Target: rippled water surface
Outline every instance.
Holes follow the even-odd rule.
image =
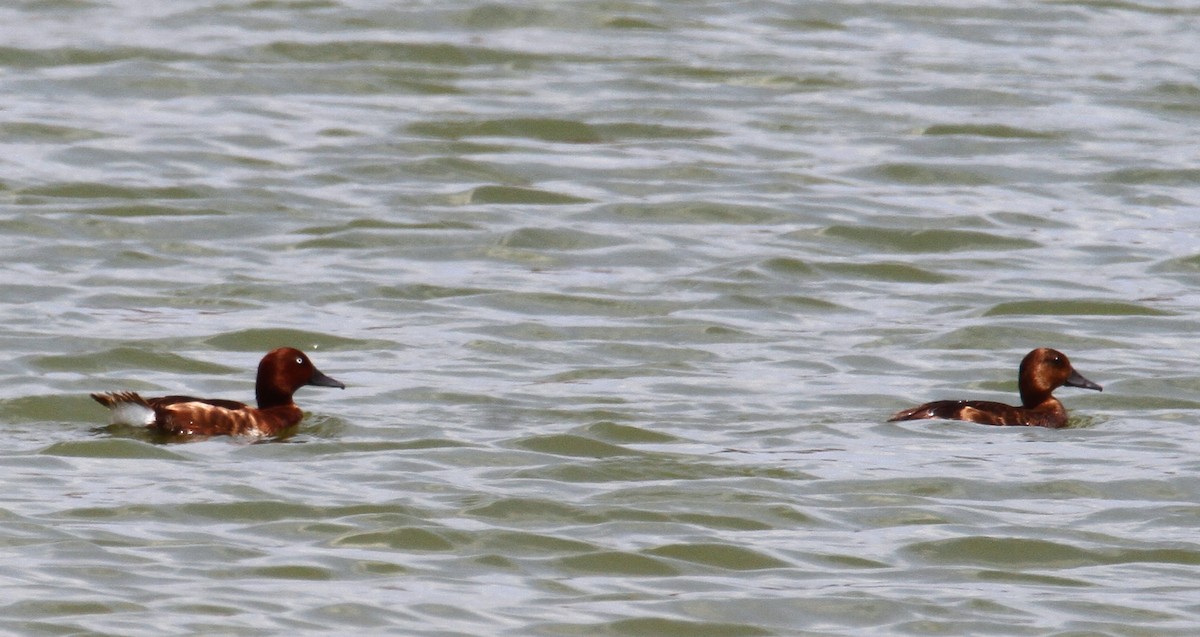
[[[1197,315],[1200,311],[1200,47],[1200,10],[1186,2],[741,2],[403,3],[355,1],[158,3],[61,1],[13,3],[0,10],[0,321],[0,588],[0,632],[24,635],[987,635],[1194,635],[1200,630]],[[120,389],[252,399],[254,366],[267,349],[296,345],[348,389],[302,388],[296,399],[309,414],[295,433],[263,444],[220,438],[172,444],[108,422],[88,392]],[[1035,346],[1061,348],[1104,393],[1061,389],[1073,425],[1066,430],[1009,429],[940,421],[885,423],[890,412],[933,398],[972,397],[1015,402],[1015,365]]]

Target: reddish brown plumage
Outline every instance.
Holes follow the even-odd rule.
[[[155,398],[144,398],[134,392],[95,393],[91,395],[97,402],[113,410],[114,422],[146,426],[168,433],[190,435],[248,435],[267,436],[274,435],[299,423],[304,413],[293,403],[293,393],[305,384],[344,388],[343,384],[327,376],[316,369],[304,353],[292,348],[279,348],[268,353],[260,362],[256,382],[257,408],[236,401],[175,395]]]
[[[947,400],[930,402],[894,414],[888,421],[924,419],[948,419],[968,421],[982,424],[1008,426],[1035,426],[1051,428],[1066,427],[1067,413],[1061,402],[1051,395],[1055,388],[1065,385],[1102,391],[1102,387],[1081,376],[1072,366],[1065,354],[1049,348],[1040,348],[1032,351],[1022,360],[1019,370],[1019,387],[1022,403],[1019,407],[989,401]]]

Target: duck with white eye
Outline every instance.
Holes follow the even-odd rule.
[[[345,388],[344,384],[326,375],[316,368],[304,353],[295,348],[283,347],[268,352],[259,363],[256,384],[256,407],[232,400],[208,399],[177,395],[146,399],[134,392],[92,393],[91,397],[111,410],[112,423],[146,427],[167,433],[199,436],[228,435],[273,436],[299,423],[304,413],[293,403],[293,393],[305,385]]]

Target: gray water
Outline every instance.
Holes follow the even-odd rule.
[[[573,2],[569,3],[167,2],[56,0],[0,8],[0,481],[0,631],[16,635],[1048,635],[1193,636],[1200,630],[1197,315],[1200,310],[1200,8],[1185,2]],[[296,345],[348,389],[302,388],[296,399],[308,416],[292,435],[259,444],[224,437],[171,445],[128,427],[113,427],[87,393],[122,389],[251,400],[254,366],[267,349]],[[968,397],[1016,402],[1015,365],[1034,346],[1061,348],[1104,393],[1060,389],[1073,426],[1055,431],[932,421],[885,423],[889,413],[925,400]]]

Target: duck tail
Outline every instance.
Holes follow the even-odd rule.
[[[92,393],[90,397],[111,410],[111,423],[116,425],[145,426],[153,425],[156,421],[156,415],[154,409],[137,392],[119,392]]]

